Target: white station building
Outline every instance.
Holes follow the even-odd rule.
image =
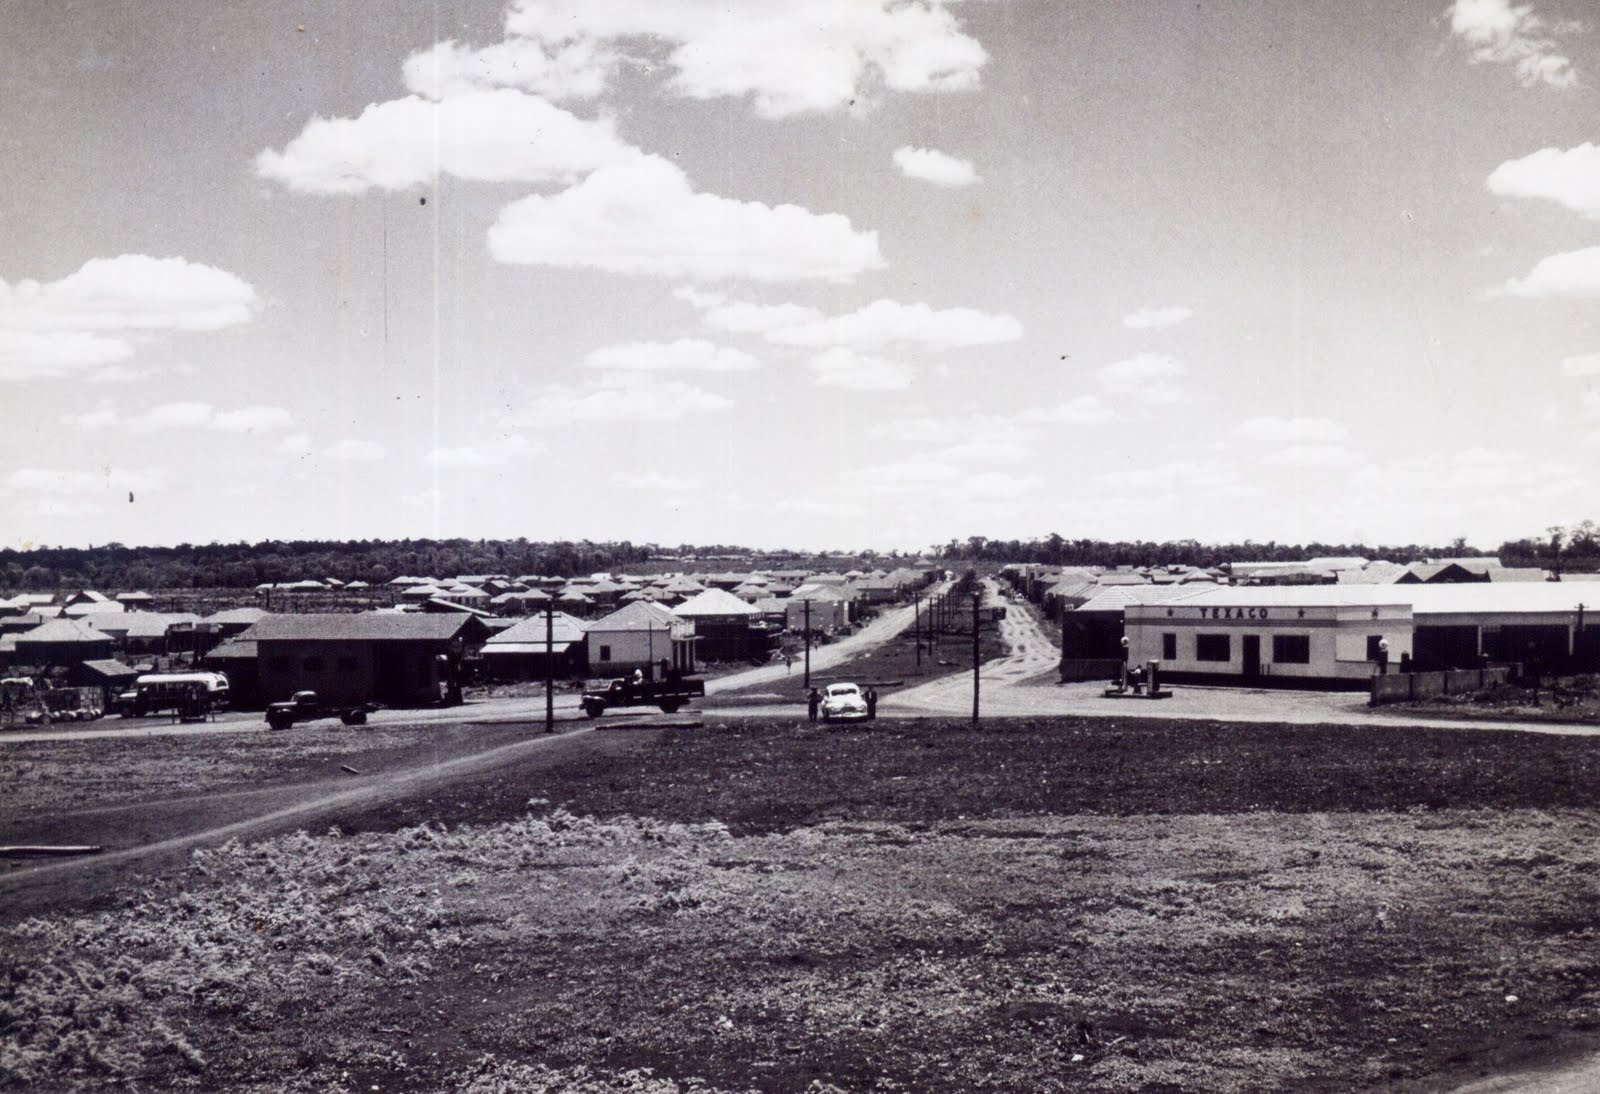
[[[1130,664],[1160,660],[1164,678],[1264,686],[1316,687],[1364,687],[1386,653],[1389,671],[1396,671],[1402,659],[1420,670],[1479,667],[1484,664],[1533,661],[1548,668],[1594,670],[1600,663],[1600,583],[1507,583],[1503,584],[1246,586],[1197,588],[1194,593],[1156,603],[1128,603],[1123,612]]]

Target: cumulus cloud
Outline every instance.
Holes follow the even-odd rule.
[[[1141,353],[1132,358],[1105,366],[1096,371],[1102,385],[1108,392],[1127,395],[1145,402],[1158,403],[1178,402],[1183,393],[1174,380],[1187,374],[1187,366],[1172,356],[1147,353]]]
[[[181,401],[157,405],[124,419],[111,403],[103,401],[92,411],[64,417],[62,421],[81,429],[98,429],[120,424],[136,432],[160,432],[178,429],[197,429],[235,433],[270,432],[290,427],[293,416],[283,407],[256,405],[221,412],[207,402]]]
[[[118,493],[152,491],[164,488],[165,482],[161,476],[151,471],[108,467],[101,470],[90,471],[69,469],[23,468],[13,471],[6,479],[7,486],[13,490],[27,493],[74,496],[106,492]]]
[[[539,97],[508,88],[459,94],[440,101],[413,96],[370,105],[356,118],[314,118],[281,151],[263,150],[256,158],[257,174],[297,192],[352,195],[373,188],[398,190],[429,183],[442,174],[479,182],[563,182],[639,154],[616,137],[610,120],[584,121]]]
[[[782,0],[745,0],[733,6],[717,0],[676,0],[672,3],[638,3],[631,0],[517,0],[506,17],[508,39],[526,38],[549,45],[625,43],[644,50],[654,43],[666,48],[667,88],[678,95],[698,99],[752,96],[757,113],[769,118],[835,110],[864,102],[875,87],[901,92],[959,91],[976,88],[987,57],[980,43],[963,33],[951,9],[931,0],[815,0],[799,5]]]
[[[1158,329],[1182,323],[1194,315],[1193,309],[1185,306],[1144,307],[1124,316],[1122,322],[1127,329]]]
[[[300,432],[285,435],[278,444],[279,451],[293,456],[304,456],[310,453],[313,447],[310,435]]]
[[[428,453],[426,461],[434,467],[453,469],[476,469],[506,465],[522,457],[544,451],[546,446],[543,442],[531,441],[520,434],[510,434],[467,445],[435,448]]]
[[[810,347],[844,346],[865,352],[893,344],[911,345],[931,350],[947,350],[1016,341],[1023,336],[1022,324],[1011,315],[991,313],[964,307],[936,309],[922,302],[907,304],[881,298],[853,312],[831,317],[807,317],[790,324],[770,327],[765,333],[768,340],[781,344]]]
[[[1574,377],[1600,376],[1600,353],[1590,353],[1565,357],[1561,363],[1562,372],[1565,376]]]
[[[375,462],[387,458],[387,450],[382,444],[368,440],[354,439],[343,439],[324,450],[324,454],[331,458],[354,462]]]
[[[1339,444],[1293,444],[1274,452],[1271,457],[1273,464],[1304,468],[1343,468],[1356,466],[1363,462],[1359,454]]]
[[[913,369],[907,364],[871,355],[860,354],[846,347],[833,347],[811,357],[807,363],[818,385],[860,390],[894,390],[909,387],[914,375]]]
[[[1349,436],[1347,428],[1340,423],[1328,418],[1262,416],[1243,420],[1234,430],[1235,435],[1243,440],[1273,444],[1329,445],[1344,442]]]
[[[435,100],[485,89],[516,88],[553,100],[594,99],[602,93],[619,60],[617,53],[592,40],[550,45],[530,38],[514,37],[477,50],[449,39],[409,56],[403,66],[403,79],[408,90]]]
[[[1012,502],[1037,492],[1044,484],[1042,476],[998,471],[973,471],[948,463],[940,463],[926,458],[856,468],[846,472],[840,478],[841,487],[851,495],[910,500],[919,504],[933,497],[942,504],[958,504]]]
[[[634,472],[618,470],[612,473],[609,479],[612,485],[627,489],[647,492],[668,493],[678,493],[694,491],[703,488],[702,479],[673,476],[652,470]]]
[[[733,405],[728,397],[678,381],[660,379],[650,372],[607,372],[598,382],[579,385],[551,384],[535,392],[525,405],[509,419],[517,425],[542,426],[596,422],[665,422],[678,420],[688,416],[725,410]]]
[[[1525,277],[1511,279],[1494,295],[1507,295],[1527,298],[1600,298],[1600,245],[1575,251],[1561,253],[1541,259]]]
[[[1587,142],[1565,150],[1548,147],[1520,158],[1503,162],[1489,175],[1486,185],[1491,192],[1501,196],[1553,201],[1590,219],[1600,219],[1600,146]]]
[[[907,145],[897,148],[892,155],[893,161],[905,177],[926,181],[942,187],[960,187],[970,185],[979,180],[972,162],[932,149],[920,148]]]
[[[702,339],[681,338],[671,342],[630,342],[599,348],[586,355],[585,364],[592,368],[639,370],[687,370],[727,372],[755,370],[761,362],[751,354],[731,347],[721,346]]]
[[[739,301],[726,301],[709,306],[704,313],[703,320],[708,326],[734,333],[766,334],[784,329],[797,327],[822,320],[825,316],[818,309],[791,303],[768,305]]]
[[[861,272],[883,266],[875,231],[857,231],[843,214],[817,214],[794,204],[771,206],[696,192],[679,167],[657,156],[639,155],[622,164],[600,168],[579,183],[555,195],[530,195],[504,208],[489,232],[490,253],[501,262],[602,270],[704,281],[739,278],[776,282],[806,280],[849,282]]]
[[[262,306],[250,284],[225,271],[181,258],[129,254],[89,260],[68,276],[48,282],[26,279],[12,284],[0,279],[0,381],[58,376],[120,364],[134,354],[137,341],[159,333],[213,331],[249,321]]]
[[[1532,5],[1515,5],[1509,0],[1455,0],[1448,9],[1451,32],[1470,48],[1473,63],[1511,64],[1519,81],[1525,88],[1541,84],[1557,88],[1572,88],[1580,82],[1570,60],[1558,50],[1553,33],[1574,28],[1570,26],[1553,26],[1535,12]]]
[[[1119,415],[1097,397],[1092,395],[1078,395],[1055,405],[1028,409],[1017,416],[1017,421],[1026,424],[1080,426],[1096,426],[1108,424],[1118,419]]]

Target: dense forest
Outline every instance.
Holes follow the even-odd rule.
[[[1490,553],[1460,538],[1443,545],[1412,544],[1396,545],[1255,542],[1207,544],[1195,540],[1120,542],[1066,538],[1058,534],[1028,541],[988,539],[978,536],[949,542],[936,550],[940,558],[1004,564],[1029,562],[1059,565],[1140,566],[1179,565],[1210,567],[1232,562],[1295,561],[1321,557],[1360,557],[1405,563],[1428,559],[1497,556],[1505,566],[1546,568],[1558,572],[1600,572],[1600,528],[1591,520],[1567,527],[1552,526],[1541,536],[1506,542]]]

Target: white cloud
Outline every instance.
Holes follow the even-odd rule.
[[[599,348],[587,355],[584,363],[590,367],[604,369],[653,370],[689,370],[726,372],[755,370],[760,367],[760,361],[751,354],[731,347],[721,346],[702,339],[681,338],[668,343],[654,342],[630,342]]]
[[[449,40],[412,54],[404,63],[403,73],[406,89],[434,100],[485,89],[516,88],[554,100],[593,99],[600,95],[619,60],[616,54],[591,40],[550,46],[529,38],[511,38],[477,50]]]
[[[704,485],[701,479],[672,476],[653,470],[633,472],[619,470],[611,474],[609,480],[612,485],[627,489],[647,492],[674,493],[690,492],[701,489]]]
[[[277,406],[254,405],[228,411],[219,411],[209,403],[194,401],[181,401],[154,406],[134,416],[122,419],[108,403],[102,403],[95,412],[70,417],[71,423],[81,428],[99,428],[119,423],[136,432],[158,432],[179,429],[200,429],[223,432],[242,433],[268,432],[290,427],[293,419],[288,411]]]
[[[64,415],[61,419],[62,423],[76,429],[93,431],[106,428],[116,425],[120,420],[120,416],[113,404],[108,401],[101,401],[96,407],[88,411]]]
[[[8,476],[6,483],[12,490],[29,493],[73,496],[108,491],[116,493],[159,490],[164,486],[164,479],[152,472],[108,467],[97,471],[27,468],[15,470]]]
[[[155,406],[128,420],[127,427],[138,432],[154,432],[174,429],[207,428],[216,412],[209,403],[188,401],[181,401]]]
[[[706,310],[703,319],[706,324],[715,328],[735,333],[765,334],[819,321],[825,317],[817,309],[791,303],[765,305],[739,301],[717,303]]]
[[[1573,377],[1600,376],[1600,352],[1570,356],[1563,359],[1561,366],[1563,375]]]
[[[1132,358],[1102,367],[1097,374],[1104,388],[1111,393],[1129,395],[1142,401],[1154,403],[1170,403],[1181,399],[1181,389],[1172,381],[1187,374],[1187,367],[1180,361],[1170,356],[1147,353],[1141,353]]]
[[[546,44],[627,42],[644,46],[647,39],[668,47],[669,90],[694,99],[753,96],[757,113],[770,118],[840,109],[865,100],[875,86],[907,93],[974,89],[987,57],[980,43],[962,33],[954,14],[942,4],[925,0],[813,0],[800,5],[783,0],[745,0],[731,5],[719,0],[675,0],[671,3],[638,3],[631,0],[517,0],[506,17],[508,38],[526,37]]]
[[[519,458],[544,451],[546,447],[542,441],[531,441],[519,434],[511,434],[461,446],[434,448],[426,458],[431,465],[442,468],[472,469],[506,465]]]
[[[1555,41],[1549,36],[1550,31],[1571,29],[1567,27],[1552,27],[1528,5],[1515,5],[1509,0],[1456,0],[1448,9],[1451,31],[1471,47],[1473,63],[1512,64],[1521,85],[1529,87],[1542,83],[1555,88],[1569,88],[1578,85],[1578,76],[1569,59],[1557,50]]]
[[[253,287],[229,272],[180,258],[128,254],[89,260],[71,274],[50,283],[27,279],[12,284],[0,279],[0,381],[50,377],[120,364],[134,354],[136,340],[160,332],[216,330],[249,321],[261,305]]]
[[[1334,444],[1299,444],[1288,446],[1273,453],[1270,459],[1274,464],[1302,468],[1341,468],[1357,466],[1363,462],[1358,454],[1342,445]]]
[[[134,353],[134,346],[126,340],[86,332],[10,330],[0,327],[0,380],[21,380],[61,376],[74,370],[106,365],[126,359]]]
[[[907,304],[881,298],[853,312],[833,317],[808,319],[788,326],[775,327],[767,332],[768,339],[776,343],[809,347],[846,346],[859,350],[874,350],[890,344],[907,344],[935,350],[946,350],[1014,341],[1022,338],[1023,326],[1011,315],[990,313],[964,307],[936,309],[922,302]]]
[[[789,514],[815,518],[843,518],[864,516],[868,509],[859,502],[830,499],[783,497],[772,503],[771,508],[781,514]]]
[[[942,448],[930,453],[929,458],[937,463],[957,466],[990,465],[1011,465],[1025,463],[1030,457],[1030,446],[1016,440],[992,440],[980,438]]]
[[[324,454],[332,458],[355,462],[373,462],[385,459],[388,451],[382,444],[372,441],[356,439],[343,439],[324,450]]]
[[[82,378],[90,383],[117,384],[142,382],[160,374],[164,370],[153,367],[135,367],[118,364],[111,364],[97,369]]]
[[[278,450],[289,455],[300,456],[308,455],[312,448],[312,442],[309,435],[301,432],[285,435],[278,444]]]
[[[1559,253],[1540,260],[1525,277],[1512,279],[1491,295],[1506,295],[1530,298],[1589,298],[1600,297],[1600,245],[1575,251]]]
[[[1541,199],[1555,202],[1590,219],[1600,219],[1600,146],[1587,142],[1565,150],[1548,147],[1518,159],[1502,162],[1489,176],[1486,184],[1490,192],[1507,197]]]
[[[1128,329],[1157,329],[1179,324],[1194,316],[1192,308],[1184,306],[1166,306],[1141,308],[1124,316],[1121,323]]]
[[[728,397],[677,381],[660,379],[647,372],[607,372],[596,382],[583,385],[550,385],[536,391],[524,407],[509,419],[517,425],[544,426],[590,422],[660,422],[675,421],[691,415],[725,410],[734,404]]]
[[[639,155],[616,136],[610,120],[582,120],[542,99],[510,88],[456,94],[439,102],[414,96],[369,105],[357,118],[314,118],[281,151],[265,150],[256,159],[257,174],[297,192],[352,195],[375,187],[395,191],[429,183],[442,174],[479,182],[531,182],[570,181],[597,168]]]
[[[791,203],[774,206],[695,192],[684,172],[661,157],[641,155],[621,164],[598,169],[582,182],[554,196],[531,195],[504,207],[489,233],[490,252],[500,262],[581,268],[705,281],[734,278],[776,282],[802,280],[851,281],[861,272],[883,266],[875,231],[855,231],[847,217],[837,214],[817,214]]]
[[[1029,409],[1018,416],[1018,421],[1029,424],[1081,426],[1095,426],[1108,424],[1118,419],[1119,415],[1094,395],[1079,395],[1055,405]]]
[[[263,405],[252,405],[235,410],[216,412],[207,425],[209,429],[227,432],[265,432],[288,428],[292,423],[292,416],[285,408]]]
[[[1349,437],[1348,429],[1340,423],[1328,418],[1260,416],[1242,421],[1234,430],[1235,435],[1243,440],[1282,445],[1333,445],[1344,441]]]
[[[104,512],[104,507],[98,503],[74,501],[53,497],[42,497],[34,500],[29,506],[30,515],[46,518],[67,518],[97,514]]]
[[[932,149],[920,148],[907,145],[898,148],[891,154],[894,162],[905,177],[926,181],[942,187],[960,187],[970,185],[979,180],[972,162]]]
[[[1034,493],[1045,484],[1039,475],[1019,475],[998,471],[972,472],[950,464],[918,459],[852,469],[840,477],[841,487],[853,495],[912,500],[919,503],[929,498],[937,498],[942,504],[1013,501]]]
[[[811,357],[808,363],[818,385],[860,390],[894,390],[909,387],[915,374],[909,365],[870,355],[859,354],[845,347],[834,347]]]

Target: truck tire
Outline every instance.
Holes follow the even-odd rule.
[[[666,700],[659,704],[661,710],[665,713],[670,715],[676,713],[683,705],[681,701],[675,700]]]
[[[347,710],[340,715],[340,719],[343,724],[347,726],[354,726],[365,725],[367,721],[367,715],[365,711],[358,708]]]
[[[603,703],[597,702],[587,702],[583,704],[583,709],[586,715],[591,719],[598,718],[603,712],[605,708]]]
[[[286,730],[292,727],[294,719],[292,714],[273,712],[268,714],[268,721],[271,728],[275,730]]]

